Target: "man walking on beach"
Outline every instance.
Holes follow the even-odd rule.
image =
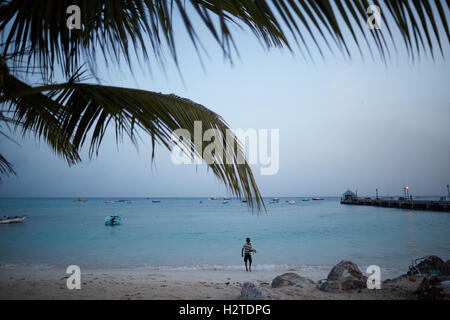
[[[256,253],[256,250],[252,247],[250,238],[246,238],[246,242],[243,247],[241,251],[241,256],[244,257],[244,261],[246,269],[246,272],[251,272],[252,259],[251,254],[252,252]],[[249,266],[246,264],[249,263]]]

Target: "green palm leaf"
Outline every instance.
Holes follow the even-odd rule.
[[[164,61],[163,47],[167,46],[174,60],[177,61],[174,24],[176,16],[180,17],[187,33],[196,48],[201,47],[198,31],[200,27],[192,22],[196,15],[221,47],[225,56],[231,59],[233,52],[236,48],[233,38],[235,27],[249,29],[265,47],[285,47],[292,49],[292,41],[296,42],[302,48],[309,50],[305,37],[309,35],[322,54],[324,45],[332,51],[332,43],[347,55],[352,55],[347,42],[352,41],[360,48],[359,37],[364,38],[370,50],[375,46],[383,59],[390,55],[390,49],[396,48],[392,33],[395,28],[400,32],[408,53],[414,58],[424,53],[435,54],[434,39],[442,54],[443,33],[450,42],[450,34],[448,25],[449,3],[442,0],[429,1],[421,0],[396,0],[374,1],[381,9],[383,29],[371,31],[365,26],[369,15],[366,10],[370,4],[367,0],[338,0],[334,1],[314,0],[188,0],[32,0],[11,0],[0,3],[0,32],[4,40],[3,53],[16,53],[17,62],[40,66],[43,73],[52,72],[56,66],[62,66],[68,75],[74,72],[82,62],[93,62],[96,58],[98,49],[107,62],[118,62],[124,57],[129,64],[133,53],[149,62],[150,55],[163,65]],[[81,10],[81,30],[69,31],[66,25],[69,16],[66,11],[70,5],[78,5]],[[391,45],[387,40],[388,36],[392,41]],[[345,36],[347,30],[350,37]]]
[[[261,196],[248,163],[239,161],[244,154],[237,138],[233,135],[233,145],[228,145],[226,139],[228,126],[220,116],[201,105],[175,95],[169,95],[148,91],[81,83],[71,81],[66,83],[30,88],[26,88],[10,91],[2,98],[14,101],[15,109],[15,118],[25,130],[29,127],[39,127],[48,120],[41,116],[30,115],[30,110],[41,110],[52,116],[58,123],[54,130],[38,131],[38,135],[44,135],[47,140],[51,137],[64,137],[77,153],[86,142],[90,145],[90,155],[97,154],[106,130],[109,125],[114,126],[117,140],[126,134],[133,143],[137,143],[137,136],[140,131],[150,135],[153,147],[157,142],[170,149],[174,146],[172,134],[176,129],[185,129],[194,137],[195,121],[202,121],[202,137],[204,132],[209,129],[217,129],[223,138],[217,140],[226,155],[230,155],[231,163],[220,161],[219,155],[214,155],[214,162],[207,164],[213,173],[224,183],[232,194],[240,198],[247,198],[250,206],[255,207],[259,210],[264,207]],[[204,158],[205,143],[198,147],[193,142],[183,141],[190,155]],[[39,100],[33,99],[40,95],[45,98]],[[17,103],[17,99],[22,99],[21,103]]]
[[[13,168],[11,163],[8,162],[4,156],[0,154],[0,182],[2,179],[2,175],[4,175],[8,176],[11,174],[16,174]]]
[[[108,124],[114,123],[118,139],[125,133],[136,143],[136,128],[150,135],[152,141],[170,147],[170,133],[179,128],[192,131],[195,119],[203,121],[205,128],[217,128],[223,132],[228,128],[225,122],[213,112],[191,101],[174,96],[145,91],[79,83],[74,78],[67,83],[33,88],[20,80],[21,76],[31,71],[41,73],[44,83],[51,83],[60,71],[67,76],[77,73],[81,65],[88,64],[94,72],[96,59],[101,56],[107,63],[120,63],[124,58],[131,69],[131,59],[137,58],[151,66],[153,60],[164,66],[166,60],[164,53],[167,47],[174,62],[178,62],[174,23],[180,17],[184,29],[200,54],[201,43],[198,35],[200,28],[207,28],[230,62],[237,48],[233,36],[237,28],[250,30],[265,48],[287,48],[293,51],[293,43],[312,57],[308,36],[323,58],[325,48],[333,52],[336,48],[351,58],[352,52],[349,42],[354,42],[360,53],[362,38],[371,55],[377,50],[382,60],[389,59],[392,49],[397,50],[394,33],[398,31],[403,39],[403,45],[413,60],[429,53],[434,58],[437,47],[443,56],[443,45],[450,42],[448,20],[450,1],[398,0],[373,1],[381,8],[383,25],[381,30],[368,30],[367,25],[369,1],[363,0],[128,0],[0,0],[0,94],[1,112],[13,113],[7,120],[24,134],[30,132],[46,140],[56,153],[64,157],[70,165],[79,161],[78,151],[89,137],[90,155],[97,153]],[[233,165],[210,165],[212,172],[238,196],[247,197],[251,206],[254,199],[260,207],[260,196],[248,164],[240,164],[234,161]],[[81,10],[81,30],[69,30],[66,24],[68,16],[66,9],[71,5],[78,5]],[[0,161],[0,174],[13,173],[12,166],[2,157]],[[241,152],[240,148],[227,148],[234,160]],[[192,154],[202,152],[189,145]],[[5,116],[0,121],[7,122]]]

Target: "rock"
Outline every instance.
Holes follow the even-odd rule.
[[[328,281],[328,280],[319,285],[319,289],[323,291],[330,292],[337,292],[342,291],[342,287],[340,283],[337,281]]]
[[[361,289],[367,287],[367,277],[365,277],[359,269],[357,265],[352,262],[348,261],[342,261],[333,267],[328,276],[326,281],[319,285],[319,289],[323,291],[333,292],[346,291],[356,289]]]
[[[431,282],[429,277],[425,277],[417,289],[417,290],[413,293],[417,295],[419,299],[426,300],[438,300],[443,299],[444,295],[443,297],[442,289],[436,286],[431,285],[430,281]]]
[[[241,290],[241,294],[240,299],[245,300],[262,300],[263,298],[263,292],[252,283],[250,282],[244,282],[243,286]]]
[[[448,260],[444,263],[443,264],[440,269],[440,274],[444,276],[450,276],[450,260]]]
[[[285,274],[278,276],[277,277],[273,279],[272,284],[271,283],[272,288],[278,288],[286,286],[295,286],[303,288],[304,287],[311,286],[315,285],[313,281],[307,278],[302,277],[299,275],[295,273],[285,273]]]
[[[439,272],[444,265],[444,261],[440,258],[437,256],[429,256],[429,257],[423,260],[417,265],[415,269],[419,271],[422,274],[429,274],[430,269],[431,270],[439,270]],[[409,270],[408,274],[412,274],[411,270],[410,272]]]
[[[448,300],[450,297],[450,281],[446,280],[448,281],[445,281],[441,282],[441,286],[443,294],[445,295]]]

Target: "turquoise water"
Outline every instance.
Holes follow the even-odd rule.
[[[331,266],[345,258],[363,266],[375,264],[383,268],[407,269],[412,259],[431,254],[437,255],[446,260],[450,258],[450,213],[415,211],[385,208],[339,205],[339,198],[331,198],[320,201],[301,202],[301,198],[282,198],[279,204],[267,204],[268,212],[255,215],[248,211],[246,205],[236,200],[231,200],[228,204],[204,199],[163,199],[158,203],[143,199],[130,199],[131,203],[105,203],[103,198],[74,203],[73,199],[0,199],[0,216],[28,215],[24,224],[0,225],[0,264],[8,266],[23,265],[38,267],[61,267],[75,264],[85,268],[162,267],[185,268],[209,267],[224,268],[236,268],[242,265],[240,251],[246,237],[251,237],[253,245],[259,252],[253,257],[257,268],[273,268],[279,266]],[[121,215],[122,225],[110,227],[104,225],[104,218],[108,215]],[[288,205],[285,200],[299,200],[299,205]]]

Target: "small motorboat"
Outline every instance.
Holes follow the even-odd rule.
[[[110,226],[120,225],[121,223],[121,217],[119,216],[113,215],[105,218],[105,225]]]
[[[159,203],[162,201],[158,200],[152,200],[153,203]]]
[[[295,201],[289,201],[288,204],[290,205],[294,205],[298,203]]]
[[[230,203],[226,200],[225,200],[221,203],[223,204],[227,204]]]
[[[24,221],[26,218],[26,216],[18,217],[20,216],[11,217],[5,216],[2,218],[0,218],[0,224],[20,223],[24,222]]]
[[[301,201],[310,201],[310,199],[309,198],[305,198]]]
[[[273,198],[270,202],[271,203],[279,203],[280,199],[277,197]]]
[[[319,197],[316,197],[312,198],[312,200],[325,200],[323,198]]]
[[[207,200],[214,201],[215,201],[219,199],[218,197],[211,197]]]
[[[242,201],[243,203],[247,203],[248,201],[245,197]]]

